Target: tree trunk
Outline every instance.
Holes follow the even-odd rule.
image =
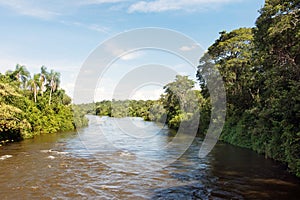
[[[37,88],[35,83],[34,85],[34,98],[35,104],[37,101]]]
[[[51,102],[52,94],[52,89],[51,87],[50,91],[49,104],[50,106]]]

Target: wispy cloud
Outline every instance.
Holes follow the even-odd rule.
[[[147,13],[154,12],[175,11],[176,10],[195,11],[200,9],[205,9],[217,6],[221,4],[240,1],[241,0],[155,0],[151,1],[139,1],[131,5],[128,10],[129,13],[138,12],[143,12]]]
[[[126,49],[126,45],[124,48],[124,44],[120,43],[116,43],[110,42],[112,43],[108,43],[105,45],[105,49],[108,55],[115,57],[117,57],[121,60],[125,61],[132,60],[142,57],[144,55],[143,52],[138,50],[134,51],[130,51]]]
[[[34,4],[34,2],[33,1],[15,0],[9,0],[11,1],[4,0],[0,0],[0,6],[4,6],[9,8],[18,13],[22,15],[25,15],[43,19],[49,19],[59,15],[61,14],[57,12],[48,8],[45,6],[43,7],[38,4]]]
[[[180,50],[183,51],[190,51],[198,47],[196,46],[198,45],[192,45],[190,46],[184,46],[180,47]]]
[[[147,100],[151,99],[152,100],[156,100],[160,98],[161,94],[165,93],[164,92],[164,90],[161,86],[161,88],[153,89],[150,90],[146,88],[145,89],[141,88],[143,89],[137,91],[131,95],[129,99],[136,100]]]
[[[92,25],[87,25],[86,27],[91,30],[92,30],[102,33],[109,33],[110,28],[103,26],[102,26],[95,24],[90,24]]]
[[[104,33],[108,34],[110,30],[110,28],[105,26],[103,26],[96,24],[86,24],[79,22],[70,22],[62,20],[61,19],[60,23],[70,26],[75,26],[79,27],[84,28],[95,31],[102,33]]]
[[[43,19],[51,19],[63,15],[70,13],[75,10],[79,9],[84,6],[92,5],[111,4],[111,10],[116,10],[127,8],[128,13],[138,12],[147,13],[155,12],[174,11],[178,10],[191,11],[195,11],[203,9],[212,8],[226,3],[242,1],[244,0],[158,0],[146,1],[124,0],[58,0],[45,0],[41,1],[29,0],[0,0],[0,6],[8,7],[13,10],[17,13],[23,15],[35,17]]]
[[[128,60],[133,60],[142,56],[143,55],[142,52],[136,51],[132,52],[131,52],[121,56],[120,59],[123,60],[127,61]]]
[[[121,2],[128,1],[126,0],[43,0],[39,1],[33,0],[0,0],[0,6],[8,7],[9,8],[19,14],[22,15],[30,16],[42,19],[51,19],[56,17],[59,16],[67,14],[83,6],[90,5],[111,4],[115,4]]]
[[[111,3],[115,3],[129,1],[127,0],[79,0],[78,2],[83,5],[84,4],[98,4]],[[76,0],[75,1],[76,3]]]

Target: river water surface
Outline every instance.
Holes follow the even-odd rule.
[[[258,199],[300,199],[300,181],[286,171],[284,166],[246,149],[239,148],[226,144],[218,143],[209,155],[201,159],[197,156],[202,142],[201,138],[196,138],[190,147],[179,159],[169,165],[162,168],[150,168],[155,162],[162,163],[170,155],[180,155],[181,148],[163,149],[172,139],[175,135],[166,128],[152,122],[145,122],[138,118],[130,118],[118,119],[93,116],[89,116],[90,120],[89,126],[77,132],[43,135],[33,139],[7,145],[0,147],[0,199],[136,199]],[[115,122],[126,124],[126,119],[132,121],[145,131],[133,130],[133,135],[120,133],[120,127],[115,126]],[[106,133],[100,135],[100,129]],[[134,141],[130,138],[139,138]]]

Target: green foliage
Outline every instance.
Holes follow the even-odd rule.
[[[202,94],[207,97],[206,81],[203,79],[208,77],[210,72],[209,68],[213,65],[218,69],[223,79],[225,85],[227,101],[227,109],[228,113],[242,111],[250,107],[254,101],[255,91],[252,87],[252,83],[254,79],[251,70],[252,66],[250,65],[253,45],[253,38],[252,29],[248,28],[239,28],[241,29],[234,30],[228,33],[224,31],[220,33],[220,38],[211,46],[209,48],[205,55],[200,60],[200,64],[198,67],[199,70],[197,74],[198,80],[200,80],[200,85],[202,89]]]
[[[262,138],[266,138],[265,143],[265,151],[266,155],[273,158],[287,163],[292,172],[300,176],[300,140],[299,133],[300,129],[299,125],[300,117],[300,51],[300,2],[295,0],[288,1],[268,0],[260,12],[261,14],[256,23],[257,28],[255,32],[255,45],[260,64],[257,68],[261,75],[257,78],[260,90],[260,99],[257,106],[258,112],[258,117],[256,121],[256,129],[260,132]],[[261,132],[267,126],[270,131]]]
[[[223,78],[226,90],[227,100],[227,116],[225,126],[221,138],[225,141],[243,147],[250,148],[271,158],[287,163],[290,170],[300,177],[300,129],[299,125],[300,119],[300,39],[300,2],[295,0],[286,1],[278,0],[266,0],[265,6],[261,9],[259,17],[256,22],[256,28],[252,29],[242,28],[228,32],[221,32],[220,38],[208,49],[208,51],[200,60],[199,70],[197,74],[202,89],[201,91],[204,97],[209,101],[209,96],[207,88],[206,78],[210,73],[207,69],[211,66],[215,65],[219,70]],[[208,115],[209,111],[204,115]]]
[[[28,137],[28,133],[31,127],[27,120],[23,118],[23,111],[15,106],[14,103],[16,98],[21,98],[21,95],[18,94],[15,88],[6,83],[1,83],[0,81],[0,141],[19,140],[23,137]]]
[[[160,100],[162,103],[166,112],[166,122],[169,127],[173,129],[178,129],[181,123],[187,124],[191,124],[195,114],[199,111],[200,106],[203,102],[203,98],[199,91],[193,90],[194,85],[194,81],[190,80],[187,76],[183,76],[177,75],[174,82],[169,83],[164,87],[165,91],[165,95],[162,95]]]
[[[94,113],[97,115],[103,116],[118,117],[116,118],[125,117],[141,117],[145,120],[152,120],[156,119],[158,120],[161,118],[156,113],[150,112],[154,109],[153,108],[154,105],[157,109],[156,103],[157,105],[157,101],[147,100],[148,101],[138,100],[115,100],[109,101],[105,100],[107,101],[96,102],[94,106],[92,105],[80,105],[80,107],[86,106],[84,107],[89,108],[90,108],[94,107],[94,111],[89,110],[90,113]],[[156,118],[153,116],[156,115]]]
[[[210,111],[208,101],[204,99],[199,91],[193,89],[194,85],[194,81],[190,80],[187,76],[181,76],[177,75],[175,81],[168,84],[164,87],[165,92],[159,100],[121,100],[103,101],[95,103],[77,105],[82,109],[84,113],[96,114],[101,116],[120,117],[141,117],[145,120],[147,120],[165,123],[172,129],[178,129],[181,123],[183,123],[187,125],[195,121],[195,114],[201,110],[210,114]],[[204,131],[208,126],[206,122],[210,120],[210,118],[206,116],[206,118],[201,118],[203,126],[202,130]]]
[[[138,100],[130,100],[128,110],[129,116],[136,117],[141,117],[145,120],[150,120],[150,115],[152,107],[156,104],[156,101],[146,100],[148,101]]]
[[[49,73],[45,67],[40,68],[42,73],[34,74],[32,79],[25,66],[17,65],[15,71],[9,71],[4,75],[0,74],[0,133],[0,141],[11,141],[20,140],[26,138],[31,138],[38,134],[45,133],[53,133],[63,131],[74,130],[75,126],[74,121],[80,121],[80,126],[83,126],[87,125],[87,119],[82,115],[78,115],[77,112],[73,112],[71,105],[71,98],[66,95],[64,90],[58,88],[59,81],[59,74],[53,71]]]
[[[112,113],[112,105],[111,107],[112,102],[110,101],[104,101],[100,102],[97,102],[95,106],[96,106],[95,113],[96,115],[105,116],[112,116],[111,111]]]
[[[166,110],[164,108],[163,104],[161,100],[157,100],[159,101],[154,102],[151,108],[150,109],[150,110],[148,117],[149,122],[150,121],[154,121],[162,123],[165,123],[166,117]]]
[[[203,135],[207,133],[206,132],[208,128],[210,123],[211,113],[211,107],[212,109],[210,98],[205,98],[207,99],[202,99],[202,101],[200,101],[199,110],[200,108],[200,117],[199,128],[198,132]]]
[[[85,110],[85,107],[82,105],[73,105],[72,111],[73,109],[74,124],[77,129],[80,128],[84,127],[88,125],[88,120],[85,116],[86,114],[90,114],[90,108],[89,111]]]

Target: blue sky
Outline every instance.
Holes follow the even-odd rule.
[[[4,72],[9,69],[13,69],[17,63],[24,65],[32,72],[38,72],[40,67],[44,65],[49,69],[53,69],[60,72],[62,81],[61,85],[71,97],[75,81],[82,64],[92,51],[102,42],[121,32],[137,28],[150,27],[158,27],[170,29],[180,32],[194,39],[206,50],[218,37],[220,31],[229,31],[241,27],[253,27],[258,16],[258,10],[263,6],[264,0],[153,0],[149,1],[129,0],[42,0],[38,1],[30,0],[0,0],[0,72]],[[109,98],[106,90],[98,100]],[[154,90],[150,88],[146,96],[150,96]],[[166,59],[169,56],[156,54],[155,56],[162,56]],[[119,81],[111,79],[112,83]],[[196,76],[191,72],[190,76]]]

